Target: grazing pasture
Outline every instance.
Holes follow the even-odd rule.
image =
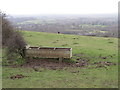
[[[73,56],[70,60],[64,60],[64,62],[60,63],[55,59],[49,59],[47,63],[47,59],[43,59],[35,58],[31,60],[27,60],[29,64],[21,64],[19,60],[15,61],[19,63],[15,63],[16,65],[11,66],[5,66],[5,64],[9,65],[9,63],[4,63],[3,67],[3,75],[2,73],[3,79],[2,77],[3,84],[3,88],[118,88],[118,39],[116,38],[108,37],[110,38],[100,37],[84,36],[72,35],[56,34],[39,32],[23,31],[22,32],[24,37],[28,44],[32,46],[47,47],[68,47],[72,48],[72,52]],[[72,65],[68,65],[71,61]],[[20,66],[15,66],[18,65]],[[3,61],[4,62],[4,58]]]

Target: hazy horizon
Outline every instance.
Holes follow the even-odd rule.
[[[39,17],[37,18],[42,17],[75,17],[88,18],[96,18],[101,17],[106,18],[113,17],[117,18],[118,16],[118,14],[116,13],[110,13],[108,14],[27,14],[29,15],[25,14],[21,14],[17,15],[5,14],[9,17],[17,18],[22,17]]]
[[[118,12],[118,1],[120,0],[19,0],[21,1],[13,0],[2,0],[0,4],[0,10],[1,8],[2,12],[4,12],[10,15],[49,15],[47,14],[52,15],[60,15],[62,14],[67,15],[69,14],[74,15],[78,14],[81,15],[87,15],[104,14],[117,14]]]

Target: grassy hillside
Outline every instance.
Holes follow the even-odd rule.
[[[85,36],[69,35],[59,34],[45,33],[35,32],[31,32],[25,31],[24,33],[23,31],[23,36],[24,34],[25,39],[29,45],[34,46],[52,47],[69,47],[73,48],[73,58],[74,56],[78,56],[80,55],[80,57],[83,57],[91,59],[91,61],[98,61],[103,59],[99,58],[101,55],[101,57],[105,57],[107,58],[106,61],[108,60],[113,62],[117,62],[117,59],[118,55],[117,57],[118,43],[118,39],[116,38],[109,38],[97,37]],[[79,54],[79,55],[75,55],[78,54]]]
[[[41,88],[45,87],[52,88],[66,88],[70,87],[75,88],[97,88],[95,87],[104,88],[117,88],[118,86],[118,64],[117,66],[118,60],[118,39],[116,38],[108,38],[98,37],[80,36],[74,35],[54,34],[50,33],[34,32],[25,31],[23,32],[22,32],[25,39],[29,45],[34,46],[53,47],[71,47],[73,50],[73,56],[71,60],[77,61],[77,59],[86,60],[88,61],[89,65],[85,66],[84,68],[78,67],[75,68],[71,67],[66,69],[56,70],[42,69],[42,72],[36,72],[31,68],[13,68],[3,67],[3,87],[6,88],[11,87],[16,88],[14,87],[21,88],[19,87],[28,88]],[[20,79],[10,79],[10,76],[15,75],[17,74],[22,74],[30,77],[28,77]],[[100,64],[104,66],[101,66],[97,67],[99,62],[106,62],[115,63],[115,65],[110,64],[108,65]]]

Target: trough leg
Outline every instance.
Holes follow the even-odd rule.
[[[59,63],[63,62],[62,61],[62,58],[59,58]]]

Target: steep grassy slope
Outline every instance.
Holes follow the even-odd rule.
[[[66,69],[56,70],[43,69],[42,72],[36,72],[31,68],[13,68],[3,67],[3,87],[6,88],[10,87],[25,88],[51,88],[70,88],[68,87],[77,88],[103,88],[117,88],[118,86],[118,64],[117,66],[118,58],[118,51],[117,47],[118,45],[117,38],[110,38],[96,37],[80,36],[70,35],[56,34],[48,33],[36,32],[32,32],[24,31],[26,32],[22,32],[25,39],[28,43],[29,45],[34,46],[56,47],[71,47],[73,50],[73,58],[70,60],[75,60],[79,59],[84,60],[89,60],[89,65],[83,68],[77,67],[79,68],[75,68],[71,67]],[[117,65],[110,65],[103,67],[96,67],[97,64],[94,64],[99,62],[101,61],[114,63]],[[29,77],[18,79],[10,79],[11,75],[12,76],[18,74],[22,74]]]

